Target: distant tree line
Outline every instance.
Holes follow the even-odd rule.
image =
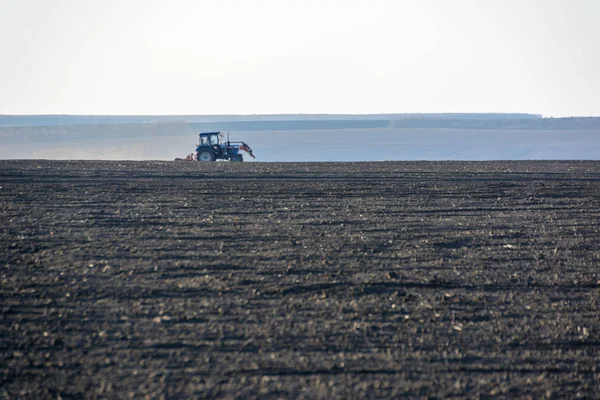
[[[182,122],[135,123],[51,125],[43,126],[0,126],[0,141],[5,143],[27,141],[42,143],[76,139],[81,141],[112,138],[133,139],[148,137],[190,135],[205,131],[273,131],[334,130],[357,129],[361,130],[378,129],[457,129],[498,130],[600,130],[600,117],[575,117],[573,118],[503,118],[497,119],[417,118],[366,120],[321,120],[253,121],[197,122],[192,123]]]
[[[245,122],[296,121],[349,121],[372,120],[402,120],[406,119],[467,120],[508,119],[540,119],[542,115],[511,113],[405,113],[403,114],[282,114],[270,115],[266,114],[246,115],[193,115],[157,116],[132,116],[106,115],[102,116],[86,115],[0,115],[0,126],[46,126],[79,125],[133,124],[140,123],[155,123],[162,122],[171,123],[175,122],[202,123]]]
[[[391,121],[390,127],[397,128],[426,128],[430,129],[435,128],[458,129],[495,129],[518,130],[600,130],[600,117],[573,117],[571,118],[527,118],[477,119],[408,119]]]

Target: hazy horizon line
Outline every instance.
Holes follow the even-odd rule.
[[[109,113],[86,113],[82,114],[76,113],[24,113],[20,114],[12,113],[0,113],[0,117],[36,117],[40,116],[47,117],[57,116],[88,117],[165,117],[192,116],[284,116],[288,115],[311,116],[382,116],[407,115],[496,115],[500,116],[507,115],[514,115],[533,116],[543,118],[599,118],[600,115],[563,115],[559,116],[549,115],[545,115],[541,113],[525,112],[393,112],[371,113],[340,113],[318,112],[311,113],[301,112],[290,112],[288,113],[210,113],[206,114],[198,113]]]

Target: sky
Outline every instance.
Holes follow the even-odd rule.
[[[219,114],[481,112],[526,112],[551,116],[600,116],[600,0],[167,0],[0,0],[0,114]]]

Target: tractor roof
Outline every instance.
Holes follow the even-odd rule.
[[[220,134],[222,132],[203,132],[198,135],[203,136],[207,136],[216,134]]]

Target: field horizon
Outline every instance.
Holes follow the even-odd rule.
[[[17,159],[170,160],[183,157],[194,151],[198,133],[204,131],[217,131],[228,132],[233,140],[243,140],[255,150],[257,161],[278,162],[322,161],[443,160],[487,160],[600,159],[600,118],[547,118],[534,114],[444,114],[301,115],[203,116],[31,116],[0,116],[0,135],[3,145],[0,149],[0,159]]]

